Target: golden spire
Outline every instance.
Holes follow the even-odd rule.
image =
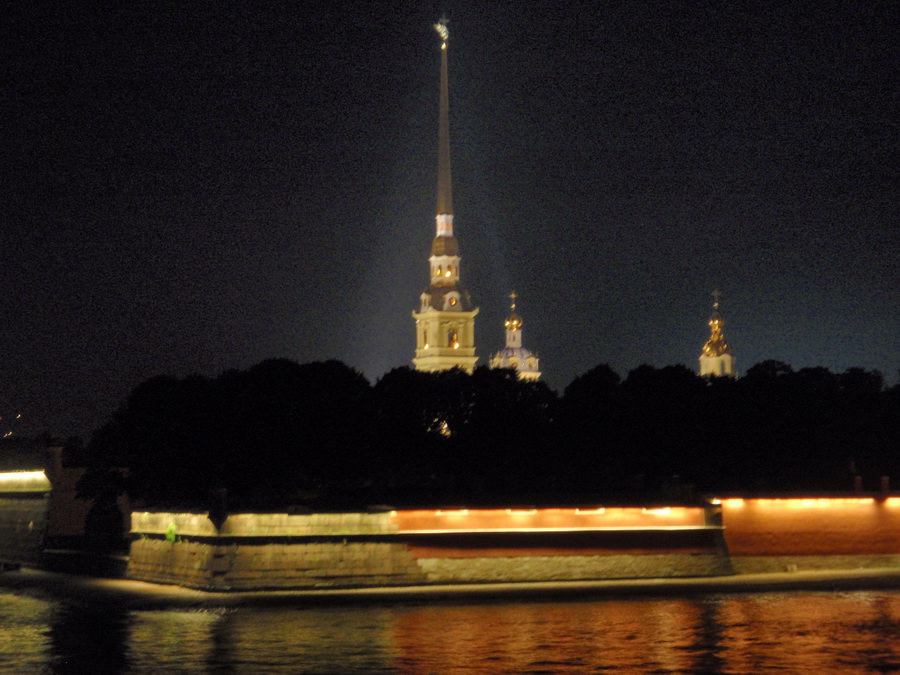
[[[447,27],[448,20],[444,17],[434,26],[442,39],[441,52],[440,99],[439,126],[439,160],[437,206],[437,215],[452,214],[452,197],[449,131],[449,94],[447,52],[449,33]]]
[[[718,310],[719,306],[719,299],[721,294],[718,290],[714,290],[712,294],[714,299],[713,308],[713,312],[710,318],[709,323],[711,334],[709,339],[704,345],[702,351],[703,355],[708,356],[718,356],[731,353],[730,346],[726,343],[723,332],[724,320]]]

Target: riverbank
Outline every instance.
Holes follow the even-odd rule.
[[[625,579],[605,581],[584,581],[429,585],[383,588],[357,588],[291,591],[210,592],[132,580],[89,577],[23,567],[18,570],[0,573],[0,588],[17,593],[49,597],[87,604],[110,604],[135,610],[186,608],[208,609],[250,606],[318,606],[330,604],[426,602],[445,601],[480,601],[559,598],[569,600],[725,593],[750,593],[796,591],[900,590],[900,568],[825,571],[821,570],[671,579]]]

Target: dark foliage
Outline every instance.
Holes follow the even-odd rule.
[[[471,376],[459,370],[430,374],[398,367],[371,386],[360,374],[336,360],[299,365],[286,360],[268,360],[245,371],[230,371],[215,379],[156,377],[139,385],[109,423],[97,431],[84,451],[92,466],[79,487],[84,495],[105,497],[124,490],[154,506],[207,507],[210,495],[227,494],[228,508],[359,508],[369,504],[530,504],[623,499],[687,499],[710,491],[839,491],[851,489],[857,475],[868,489],[877,489],[881,476],[900,476],[900,385],[887,389],[880,373],[854,369],[836,375],[823,368],[794,369],[775,360],[756,364],[743,379],[700,378],[683,366],[636,368],[624,380],[603,364],[575,379],[560,398],[543,384],[520,381],[512,370],[478,368]]]
[[[269,360],[246,371],[231,371],[214,380],[192,376],[182,380],[164,377],[154,378],[138,386],[110,422],[95,433],[86,450],[94,470],[86,474],[79,487],[87,497],[98,493],[96,474],[116,472],[119,467],[127,467],[126,490],[151,505],[205,506],[212,491],[226,489],[231,505],[258,507],[296,502],[356,479],[372,465],[367,450],[371,408],[371,386],[361,375],[335,360],[301,365],[285,360]]]

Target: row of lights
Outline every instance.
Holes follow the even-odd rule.
[[[750,504],[765,507],[770,507],[774,506],[794,508],[824,508],[837,506],[870,505],[879,501],[891,506],[900,506],[900,498],[892,497],[882,500],[877,500],[873,497],[858,497],[826,498],[757,498],[752,499],[736,498],[714,499],[710,503],[717,505],[721,504],[726,507],[742,508]]]
[[[433,515],[446,517],[451,516],[469,516],[470,510],[466,508],[460,509],[437,509]],[[575,508],[572,512],[576,515],[588,516],[605,514],[607,510],[606,507],[597,507],[593,508]],[[505,513],[512,516],[529,516],[536,515],[539,510],[535,508],[523,509],[506,508]],[[671,515],[672,511],[672,507],[660,507],[658,508],[641,508],[641,513],[649,515]]]

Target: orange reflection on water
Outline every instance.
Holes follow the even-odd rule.
[[[468,606],[440,606],[399,609],[392,631],[393,651],[399,655],[394,665],[398,673],[531,672],[574,673],[609,669],[619,672],[724,673],[741,674],[774,670],[793,673],[872,672],[873,665],[883,672],[900,669],[900,649],[893,642],[900,629],[900,594],[835,594],[785,594],[710,596],[703,598],[610,600],[566,603],[546,602]]]
[[[0,648],[0,670],[7,672],[50,672],[49,664],[65,664],[68,672],[179,672],[426,673],[614,672],[635,673],[863,673],[900,671],[900,591],[863,592],[842,593],[809,592],[583,600],[434,602],[420,605],[390,603],[320,606],[237,607],[233,608],[130,611],[125,608],[91,607],[0,594],[0,625],[9,625],[7,650]]]
[[[546,602],[494,605],[414,608],[401,612],[393,628],[394,648],[401,656],[396,664],[398,671],[406,673],[459,672],[579,672],[604,668],[642,672],[652,668],[687,673],[696,659],[690,652],[673,649],[673,645],[689,643],[699,627],[701,610],[696,603],[686,600],[669,600],[664,603],[632,601],[593,603],[566,603]]]
[[[900,670],[900,651],[895,640],[900,631],[900,595],[869,593],[837,594],[809,594],[772,594],[732,597],[719,603],[716,622],[720,631],[720,643],[728,669],[720,672],[746,673],[767,670],[810,673],[837,672],[872,672],[873,664],[885,664],[885,670]]]

